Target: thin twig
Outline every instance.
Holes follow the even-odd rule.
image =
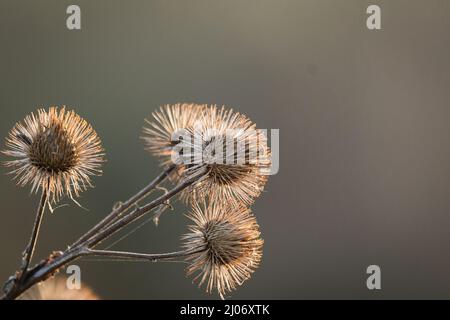
[[[157,187],[160,183],[164,181],[168,176],[175,168],[177,166],[173,165],[166,169],[160,174],[152,181],[145,187],[125,202],[121,204],[102,220],[70,246],[74,247],[78,246],[93,236],[101,230],[110,224],[118,217],[129,209],[135,204],[140,201],[148,195],[150,191]]]
[[[58,271],[58,269],[69,263],[76,260],[85,254],[83,248],[78,248],[75,250],[68,250],[63,253],[59,256],[53,259],[48,259],[41,262],[32,268],[28,270],[25,276],[7,291],[4,294],[0,299],[1,300],[10,300],[15,299],[32,286],[37,283],[46,280],[50,276]]]
[[[180,192],[202,178],[206,171],[200,171],[199,173],[183,181],[177,186],[158,198],[151,202],[141,207],[138,207],[125,216],[122,217],[104,229],[100,231],[91,238],[86,241],[83,245],[92,248],[99,244],[120,230],[125,226],[133,222],[141,217],[150,211],[154,208],[164,203],[164,202]]]
[[[42,193],[36,214],[31,236],[28,244],[23,254],[21,268],[21,275],[24,275],[26,273],[33,255],[36,244],[38,237],[43,215],[48,198],[48,192],[44,189]]]
[[[74,261],[83,256],[88,255],[93,251],[98,254],[101,250],[93,250],[91,249],[120,230],[127,225],[138,219],[150,211],[154,208],[163,204],[169,199],[202,178],[206,172],[201,170],[198,174],[187,179],[182,182],[170,191],[151,202],[141,207],[137,207],[128,214],[120,217],[115,220],[115,210],[95,227],[89,231],[81,238],[75,242],[76,246],[72,245],[67,250],[56,257],[52,257],[38,264],[34,267],[26,272],[26,276],[9,288],[0,299],[14,299],[35,284],[46,279],[68,263]],[[156,178],[149,186],[153,184],[157,185],[168,174],[167,171]],[[138,199],[141,197],[134,196],[126,203],[129,203],[129,208],[136,203],[137,200],[132,203],[131,199]],[[84,241],[80,241],[87,236],[85,235],[93,233],[93,236]],[[144,259],[144,254],[136,254],[141,256],[133,258],[140,258]],[[155,255],[150,259],[147,254],[147,260],[155,259]],[[142,197],[146,192],[140,191]],[[156,255],[161,259],[164,255]],[[188,253],[184,251],[184,254],[192,254],[193,252]],[[118,253],[113,251],[109,251],[109,253]],[[137,255],[133,253],[126,253],[128,254]],[[98,227],[101,223],[102,227]]]
[[[149,217],[138,225],[133,228],[129,231],[128,231],[123,235],[106,246],[104,249],[105,250],[109,249],[118,243],[122,241],[138,230],[143,227],[151,221],[153,220],[153,217]]]
[[[148,254],[129,252],[119,251],[99,250],[87,249],[85,255],[90,256],[94,256],[101,257],[99,256],[110,258],[118,258],[128,260],[126,259],[137,260],[143,260],[152,262],[156,262],[165,260],[169,260],[177,258],[183,258],[196,253],[203,251],[204,250],[188,251],[181,251],[168,253],[158,254]]]

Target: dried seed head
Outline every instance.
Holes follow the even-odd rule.
[[[143,134],[142,138],[146,149],[154,155],[162,158],[163,163],[171,161],[172,147],[178,143],[178,141],[173,139],[173,135],[179,130],[192,128],[195,122],[201,115],[206,106],[207,105],[189,104],[185,103],[179,104],[161,106],[159,110],[152,113],[153,120],[145,120],[147,125],[143,129]]]
[[[48,111],[39,108],[36,115],[32,113],[25,118],[23,123],[16,123],[6,139],[6,149],[2,153],[18,159],[5,162],[6,166],[14,168],[12,172],[21,186],[31,184],[31,191],[36,192],[40,190],[48,192],[50,201],[54,203],[58,201],[61,196],[66,195],[72,198],[91,185],[90,175],[97,175],[101,174],[100,168],[103,161],[103,151],[100,140],[96,133],[88,123],[73,111],[66,112],[65,108],[50,107]]]
[[[21,300],[99,300],[98,296],[89,288],[83,284],[82,284],[80,289],[69,289],[67,285],[67,279],[60,277],[56,277],[37,284],[32,287],[23,293],[18,299]]]
[[[142,138],[144,142],[145,149],[159,158],[162,166],[167,167],[172,164],[172,159],[173,147],[179,143],[178,137],[175,136],[178,132],[192,128],[195,122],[201,115],[207,105],[189,104],[185,103],[179,104],[161,106],[159,110],[152,113],[152,120],[145,119],[146,125],[143,129],[143,134]],[[174,181],[178,181],[185,169],[184,165],[179,165],[176,171],[171,176]]]
[[[185,250],[197,252],[188,257],[189,266],[187,270],[187,275],[195,275],[194,281],[199,279],[199,287],[206,282],[206,291],[211,292],[216,289],[221,297],[235,289],[250,277],[261,261],[263,241],[260,237],[259,226],[248,208],[241,207],[240,209],[225,207],[212,203],[202,208],[198,205],[194,205],[192,211],[188,216],[195,224],[189,226],[189,233],[183,236]]]
[[[256,125],[245,116],[231,109],[219,108],[215,105],[205,108],[199,121],[189,131],[193,139],[183,139],[180,145],[183,149],[183,162],[187,169],[185,175],[195,175],[201,170],[206,170],[206,176],[182,193],[182,199],[192,202],[201,201],[205,199],[220,203],[229,203],[237,208],[243,205],[250,205],[263,191],[271,164],[270,152],[265,134],[260,130],[256,129]]]

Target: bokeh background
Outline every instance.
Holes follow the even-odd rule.
[[[116,201],[123,200],[144,185],[159,172],[157,161],[144,151],[139,137],[145,118],[161,104],[181,102],[211,103],[231,106],[251,117],[261,128],[280,128],[280,173],[271,177],[265,192],[253,206],[265,240],[263,263],[252,278],[230,296],[236,299],[297,299],[450,298],[450,42],[450,1],[274,0],[189,1],[151,0],[42,1],[0,0],[0,136],[5,137],[13,124],[40,106],[67,105],[89,120],[102,138],[108,161],[104,167],[104,175],[94,180],[96,188],[84,193],[79,202],[90,210],[84,211],[72,203],[45,217],[36,258],[44,258],[49,251],[64,248],[108,212]],[[91,286],[103,299],[194,299],[217,298],[206,294],[184,276],[184,264],[80,261],[83,281]],[[17,267],[29,234],[38,197],[29,193],[29,188],[17,188],[2,167],[0,183],[1,214],[0,231],[0,278],[5,280]],[[150,223],[114,247],[142,252],[164,252],[178,249],[180,235],[186,231],[185,206],[175,202],[175,211],[163,216],[160,227]],[[68,31],[65,25],[67,5],[77,3],[82,10],[82,31]],[[369,31],[366,27],[366,9],[369,4],[379,4],[382,10],[382,31]],[[366,267],[372,264],[380,265],[382,273],[382,290],[370,292],[366,287]]]

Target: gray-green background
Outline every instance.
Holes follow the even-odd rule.
[[[145,152],[138,137],[145,118],[161,104],[181,102],[215,103],[231,106],[251,117],[260,128],[279,128],[281,138],[280,173],[270,178],[265,192],[253,207],[265,240],[263,263],[252,278],[232,294],[231,298],[448,298],[450,294],[450,78],[450,1],[273,0],[189,1],[36,1],[0,0],[0,136],[4,137],[14,124],[39,106],[68,105],[91,122],[103,140],[108,159],[103,176],[95,179],[96,188],[84,193],[80,201],[89,213],[72,204],[46,215],[36,258],[42,258],[51,250],[62,249],[109,211],[115,201],[126,199],[158,172],[157,161]],[[82,279],[104,298],[176,299],[183,298],[218,298],[206,294],[185,277],[183,264],[171,263],[158,264],[81,261]],[[29,188],[16,188],[3,167],[0,182],[1,212],[0,221],[0,279],[6,279],[17,267],[30,230],[38,197],[29,195]],[[149,224],[115,247],[143,252],[176,251],[187,222],[182,204],[177,203],[175,212],[165,215],[159,228]],[[82,12],[82,31],[68,31],[65,26],[66,7],[73,3],[80,5]],[[382,31],[368,31],[365,25],[366,9],[369,4],[379,4],[382,9]],[[381,265],[382,291],[367,291],[365,268],[371,264]]]

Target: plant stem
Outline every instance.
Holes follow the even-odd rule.
[[[91,238],[82,244],[90,248],[94,247],[111,236],[124,227],[138,219],[150,211],[154,208],[164,203],[164,202],[180,192],[194,183],[202,177],[205,171],[201,171],[200,173],[195,176],[189,178],[185,180],[168,192],[151,202],[141,207],[138,207],[125,216],[120,218],[116,221],[104,229],[100,231]]]
[[[33,227],[31,236],[29,240],[28,244],[23,253],[21,268],[21,272],[20,276],[25,275],[27,271],[34,252],[39,233],[40,228],[47,200],[48,200],[48,192],[45,190],[43,190],[41,196],[36,215]]]
[[[23,282],[4,295],[0,296],[0,300],[13,299],[17,298],[21,294],[35,284],[48,278],[52,274],[65,265],[78,259],[84,256],[92,256],[112,258],[119,258],[123,259],[136,260],[136,259],[150,262],[167,261],[177,258],[184,258],[196,253],[202,252],[204,249],[157,254],[144,254],[140,253],[116,251],[98,250],[94,250],[84,247],[79,247],[76,249],[70,249],[47,264],[38,264],[37,266],[30,270]]]
[[[176,168],[176,165],[172,165],[160,174],[152,181],[145,187],[122,204],[108,215],[96,225],[70,246],[75,247],[81,244],[93,236],[102,229],[104,228],[114,221],[115,219],[128,210],[135,204],[140,201],[144,198],[154,189],[162,182],[166,179],[169,174]]]
[[[116,258],[136,260],[142,260],[146,261],[155,262],[174,259],[177,258],[183,258],[195,253],[200,252],[204,250],[190,251],[181,251],[168,253],[158,254],[147,254],[130,252],[116,251],[100,250],[86,249],[86,255],[91,256],[101,256],[111,258]]]
[[[205,171],[199,171],[199,173],[185,180],[168,192],[149,203],[141,207],[137,207],[127,215],[117,217],[118,213],[126,212],[129,208],[143,197],[153,188],[164,179],[170,171],[166,171],[160,175],[145,188],[126,202],[128,207],[124,210],[124,205],[111,213],[98,224],[84,235],[65,251],[58,256],[48,258],[27,271],[21,279],[5,291],[4,295],[0,296],[0,300],[7,299],[14,299],[35,284],[46,279],[68,263],[87,255],[95,255],[135,259],[140,259],[153,261],[167,259],[172,259],[178,257],[184,257],[195,252],[190,252],[184,251],[165,254],[143,254],[127,252],[96,250],[91,249],[120,230],[127,225],[138,219],[156,207],[160,206],[166,201],[194,183],[204,176]],[[92,233],[92,237],[86,237]]]
[[[69,249],[56,258],[52,259],[49,258],[39,263],[33,268],[28,270],[25,276],[7,291],[0,299],[1,300],[11,300],[15,299],[32,286],[37,283],[46,280],[50,276],[58,271],[58,269],[71,262],[77,259],[86,254],[83,250],[83,248],[79,248],[76,250],[71,250]]]

